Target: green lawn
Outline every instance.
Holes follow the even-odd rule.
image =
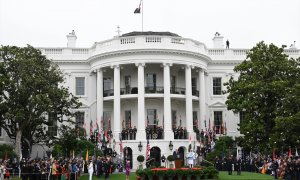
[[[269,175],[257,174],[259,173],[242,172],[241,175],[236,175],[236,172],[233,172],[233,175],[228,175],[228,173],[223,171],[222,170],[219,174],[219,180],[270,180],[274,179],[274,177]],[[125,174],[114,174],[110,176],[110,180],[125,180]],[[130,176],[130,180],[136,180],[136,177],[135,172],[132,172]],[[84,175],[80,177],[80,180],[88,180],[88,175]],[[97,176],[93,176],[93,180],[104,180],[104,177],[98,178]],[[21,179],[16,178],[13,178],[13,180],[19,180]]]
[[[258,173],[242,172],[241,175],[237,175],[236,171],[235,173],[234,171],[232,175],[228,175],[228,172],[222,171],[219,174],[219,180],[273,180],[274,178],[273,176],[260,174]]]

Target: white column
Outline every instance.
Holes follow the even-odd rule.
[[[172,131],[172,127],[171,112],[171,107],[170,88],[170,68],[171,64],[167,63],[165,63],[163,64],[164,70],[164,91],[164,139],[167,140],[172,140],[174,139],[174,135]]]
[[[120,109],[120,67],[119,65],[115,65],[113,66],[114,70],[114,115],[113,128],[112,132],[113,131],[115,139],[119,139],[119,133],[121,132],[120,125],[121,120],[120,118],[121,114]]]
[[[97,114],[97,118],[98,124],[100,128],[100,130],[104,128],[102,126],[103,116],[102,118],[103,114],[103,70],[101,69],[97,69],[97,79],[96,83],[97,93],[96,91],[97,97],[96,95],[97,101],[97,111],[96,109]]]
[[[144,96],[145,92],[144,91],[145,87],[144,82],[144,68],[145,64],[143,63],[137,63],[136,65],[138,68],[138,124],[137,131],[136,140],[144,140],[146,139],[145,124],[145,100]]]
[[[193,119],[192,115],[193,113],[192,96],[192,92],[191,75],[191,66],[189,65],[188,64],[185,68],[185,74],[186,92],[186,127],[189,134],[193,133]]]
[[[204,69],[200,69],[199,72],[199,119],[198,117],[200,124],[200,131],[201,129],[205,130],[205,124],[204,126],[205,116],[205,88],[204,73]]]

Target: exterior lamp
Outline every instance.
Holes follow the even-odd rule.
[[[141,140],[138,146],[139,151],[141,152],[142,150],[143,144],[142,146]]]
[[[169,148],[172,152],[173,148],[173,144],[171,140],[169,144]]]

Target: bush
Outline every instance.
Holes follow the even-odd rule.
[[[182,176],[186,173],[183,172],[185,171],[181,169],[176,169],[176,175],[178,176]]]
[[[149,180],[150,178],[151,177],[153,176],[153,171],[149,168],[145,168],[144,170],[144,174],[148,177]]]
[[[166,176],[170,177],[174,177],[176,174],[176,173],[173,169],[169,169],[165,172]]]
[[[137,158],[137,161],[141,163],[143,162],[145,158],[144,157],[143,155],[139,155]]]
[[[203,174],[203,170],[193,170],[192,173],[192,175],[196,177],[199,176],[201,177]]]
[[[145,171],[143,169],[140,169],[136,170],[136,175],[140,177],[146,176],[145,175]]]
[[[167,158],[167,160],[171,162],[174,161],[174,156],[173,155],[169,155]]]
[[[159,171],[156,171],[156,175],[159,176],[164,176],[165,175],[165,171],[161,170],[157,170]]]

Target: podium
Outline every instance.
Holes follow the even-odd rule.
[[[175,168],[181,168],[182,166],[182,160],[180,159],[175,159]]]

